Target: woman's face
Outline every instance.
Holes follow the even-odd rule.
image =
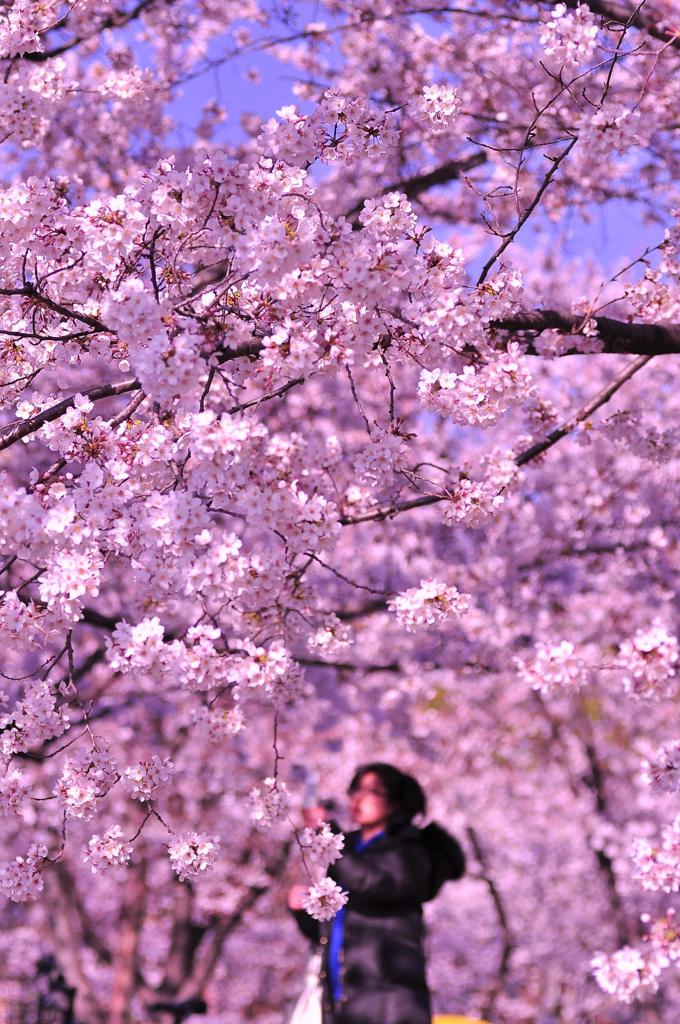
[[[350,813],[353,820],[360,828],[367,828],[381,826],[386,826],[392,809],[386,790],[378,775],[373,772],[367,772],[361,777],[357,786],[349,795],[349,801]]]

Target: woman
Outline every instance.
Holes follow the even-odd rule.
[[[329,873],[349,894],[348,903],[329,924],[319,924],[301,910],[302,886],[293,887],[288,900],[303,933],[322,947],[323,1024],[431,1024],[430,999],[426,981],[423,937],[422,904],[435,896],[446,880],[462,877],[465,864],[462,851],[456,840],[434,823],[421,830],[411,823],[426,807],[424,792],[415,779],[386,763],[371,763],[358,768],[349,786],[350,814],[358,829],[347,836],[343,857],[330,867]],[[323,808],[313,808],[305,815],[307,825],[323,819]]]

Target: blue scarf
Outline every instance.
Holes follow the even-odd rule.
[[[328,969],[332,995],[334,1002],[339,1002],[343,993],[340,966],[340,958],[344,943],[344,934],[346,911],[346,905],[339,910],[331,921],[329,938],[328,955]],[[354,853],[360,853],[383,836],[386,833],[382,832],[366,841],[358,839],[352,851]]]

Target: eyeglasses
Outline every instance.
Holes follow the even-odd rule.
[[[357,786],[349,791],[349,795],[350,797],[358,795],[361,796],[372,796],[382,798],[387,798],[388,794],[384,790],[380,790],[370,787]]]

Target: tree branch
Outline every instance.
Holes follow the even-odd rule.
[[[14,424],[5,433],[0,435],[0,452],[10,447],[16,442],[40,429],[44,424],[59,418],[75,404],[75,394],[55,404],[23,422]],[[142,388],[138,378],[128,378],[121,381],[106,385],[97,385],[79,393],[93,401],[115,396]]]
[[[85,313],[71,309],[57,302],[46,295],[38,291],[33,283],[27,282],[20,288],[0,288],[0,296],[23,296],[68,319],[75,320],[88,326],[95,332],[108,332],[109,330],[105,324],[97,318]]]
[[[428,172],[416,174],[409,178],[394,182],[380,190],[383,195],[395,190],[398,190],[410,198],[416,198],[429,189],[460,178],[464,174],[487,161],[487,153],[480,151],[458,160],[451,160]],[[345,215],[348,218],[355,217],[362,209],[365,199],[361,198]]]
[[[179,994],[180,998],[185,998],[190,995],[201,994],[220,960],[225,942],[240,925],[248,912],[269,889],[269,884],[251,886],[245,891],[233,912],[229,917],[222,918],[208,934],[199,965],[195,967],[192,976],[186,978]],[[272,860],[266,864],[266,872],[272,880],[278,878],[287,860],[293,841],[288,839],[280,848]]]
[[[143,861],[139,866],[129,872],[120,906],[117,926],[115,930],[116,942],[112,966],[111,989],[108,999],[108,1024],[126,1024],[130,1019],[128,1015],[130,1001],[133,994],[136,974],[140,932],[145,910],[145,865]]]
[[[95,36],[99,36],[103,31],[123,27],[135,19],[147,9],[155,4],[157,0],[141,0],[129,11],[114,10],[90,33],[74,37],[60,45],[44,51],[32,51],[20,55],[20,59],[35,62],[43,62],[63,54]],[[171,4],[175,0],[164,0],[167,5]],[[58,27],[64,27],[62,23]]]
[[[482,847],[475,829],[470,826],[466,826],[466,833],[474,852],[480,868],[480,876],[487,886],[496,912],[502,936],[502,945],[501,956],[497,976],[489,994],[483,1009],[484,1017],[492,1015],[497,998],[505,986],[505,980],[509,972],[511,958],[515,945],[509,924],[507,913],[502,895],[489,871],[486,855]]]
[[[63,888],[61,879],[53,870],[44,873],[47,898],[45,908],[47,921],[58,963],[66,979],[77,988],[77,1012],[79,1016],[86,1014],[96,1019],[100,1015],[102,1008],[97,987],[91,984],[86,973],[83,969],[81,960],[83,936],[80,926],[81,922],[75,920],[76,914]]]
[[[540,455],[559,441],[610,399],[622,386],[629,379],[651,360],[652,356],[640,356],[626,367],[615,379],[580,409],[569,417],[564,423],[549,434],[544,440],[533,445],[517,456],[515,461],[518,466],[524,465]]]
[[[477,280],[477,286],[484,282],[489,271],[503,253],[510,245],[538,205],[561,165],[575,146],[578,140],[578,136],[572,138],[559,155],[555,157],[546,156],[551,164],[538,189],[513,228],[502,236],[502,241],[488,259],[483,267]]]
[[[629,379],[651,360],[652,355],[644,355],[629,363],[622,372],[593,398],[573,414],[543,440],[531,446],[515,457],[515,464],[520,467],[533,460],[553,446],[610,399]],[[344,516],[339,519],[342,526],[353,525],[365,522],[382,521],[409,510],[451,499],[452,493],[446,493],[427,495],[413,500],[396,503],[379,509],[354,516]]]
[[[343,516],[339,518],[340,525],[355,525],[360,523],[385,520],[401,512],[436,503],[447,499],[450,495],[427,495],[419,498],[387,506],[368,512],[352,516]]]
[[[603,343],[603,352],[609,354],[655,355],[680,353],[680,324],[668,323],[646,324],[621,321],[601,316],[591,318],[596,324],[599,338]],[[547,330],[553,330],[566,335],[580,335],[585,321],[582,315],[569,314],[554,310],[521,310],[515,316],[491,322],[490,328],[517,334],[537,335]],[[561,355],[584,354],[577,346]],[[526,353],[534,355],[541,354],[530,343]]]
[[[677,33],[677,29],[670,29],[664,30],[659,28],[658,20],[641,10],[632,10],[622,3],[613,2],[613,0],[588,0],[588,7],[593,14],[599,14],[608,21],[635,28],[644,32],[654,38],[680,49],[680,37]],[[559,2],[563,2],[567,8],[575,10],[581,5],[580,0],[550,0],[555,5]]]
[[[597,758],[593,742],[577,732],[578,739],[582,740],[590,771],[589,775],[575,777],[570,767],[568,752],[562,724],[550,711],[540,693],[534,691],[533,697],[550,729],[551,739],[551,749],[557,747],[559,751],[557,760],[561,766],[573,795],[578,799],[580,787],[585,786],[595,796],[597,813],[603,821],[611,823],[607,810],[607,806],[602,769]],[[618,889],[617,878],[612,860],[594,840],[592,833],[588,832],[586,838],[590,849],[602,874],[606,887],[612,915],[612,923],[617,933],[617,941],[620,946],[629,945],[633,939],[625,913],[625,908]]]

